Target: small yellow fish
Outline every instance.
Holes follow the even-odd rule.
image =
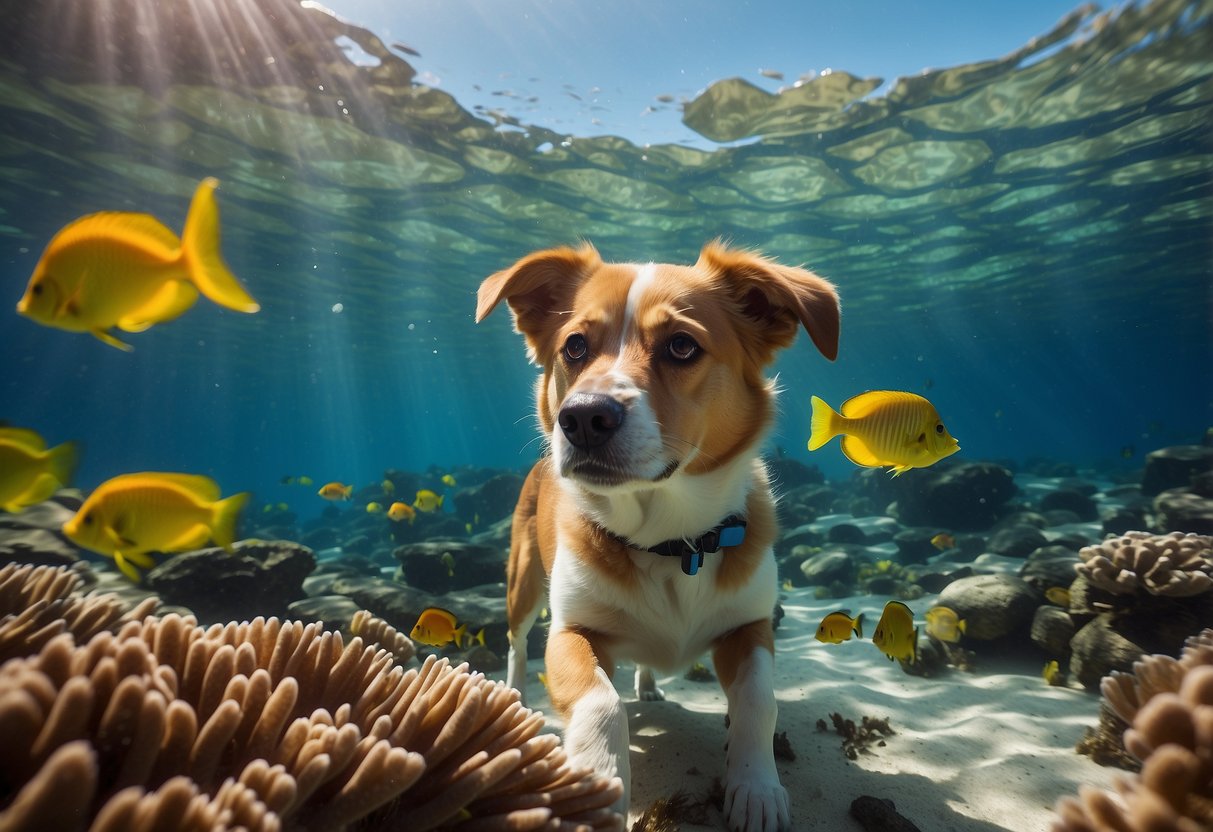
[[[33,430],[13,427],[0,427],[0,510],[16,514],[28,506],[45,500],[70,481],[78,460],[78,446],[72,441],[48,450],[42,437]]]
[[[250,495],[241,493],[220,500],[220,487],[209,477],[176,473],[143,472],[117,476],[103,483],[89,495],[75,515],[63,525],[63,533],[77,545],[114,559],[120,570],[133,581],[138,582],[139,576],[134,567],[149,568],[155,565],[148,552],[177,552],[200,548],[210,539],[229,551],[234,541],[238,516]]]
[[[926,467],[958,451],[960,447],[944,426],[934,406],[924,398],[911,393],[895,391],[869,391],[847,400],[841,407],[841,416],[817,396],[812,397],[811,437],[808,442],[809,451],[817,450],[835,436],[842,434],[841,448],[845,456],[855,464],[866,467],[891,466],[893,475],[897,476],[912,468]]]
[[[284,512],[289,510],[289,506],[286,502],[281,502],[276,504],[276,508],[280,511]]]
[[[1045,594],[1046,599],[1051,603],[1068,609],[1070,606],[1070,593],[1068,589],[1060,586],[1049,587]]]
[[[794,589],[794,584],[790,578],[784,580],[781,585],[781,588],[786,591],[790,591]]]
[[[238,312],[255,313],[260,307],[226,267],[220,251],[218,209],[214,194],[219,181],[208,177],[199,184],[193,196],[181,239],[149,213],[104,212],[87,215],[66,225],[51,240],[37,264],[16,311],[43,325],[69,331],[90,333],[105,343],[128,352],[133,348],[110,333],[114,327],[126,332],[141,332],[154,325],[175,319],[190,308],[200,292],[216,303]]]
[[[313,484],[313,480],[308,476],[300,476],[297,480],[298,484],[302,486],[309,486]]]
[[[269,513],[274,511],[274,506],[270,505],[271,504],[267,504],[263,506],[262,513]]]
[[[389,518],[393,521],[399,522],[407,519],[411,526],[414,521],[416,516],[416,512],[412,507],[405,503],[397,501],[390,506],[387,513]]]
[[[542,671],[537,671],[537,676],[546,691],[548,688],[548,680],[546,674]]]
[[[1051,660],[1045,664],[1042,673],[1042,677],[1048,684],[1052,686],[1060,684],[1059,677],[1061,676],[1059,664],[1056,660]]]
[[[456,480],[452,475],[448,473],[441,477],[441,482],[450,487],[455,487],[457,484]]]
[[[381,487],[384,495],[390,498],[395,495],[396,489],[395,483],[391,480],[386,478],[381,482]]]
[[[366,512],[370,514],[375,514],[382,513],[384,509],[381,503],[372,501],[366,505]]]
[[[863,638],[862,628],[863,612],[854,618],[850,617],[849,610],[839,610],[830,613],[824,617],[817,629],[816,638],[819,642],[838,644],[850,639],[852,630],[858,638]]]
[[[909,607],[899,601],[888,601],[872,637],[873,642],[891,661],[895,659],[916,661],[918,630],[913,624],[913,614]]]
[[[954,536],[947,533],[938,533],[929,540],[938,550],[945,551],[956,547],[956,543]]]
[[[417,492],[413,507],[418,510],[427,513],[435,512],[440,510],[444,501],[444,496],[436,494],[433,490],[423,489]]]
[[[470,536],[473,532],[473,527],[472,523],[468,522],[469,523],[465,523],[465,532]]]
[[[452,642],[459,646],[460,641],[466,632],[466,624],[458,625],[455,615],[444,609],[436,607],[430,607],[423,611],[411,632],[410,637],[414,640],[431,646],[440,647]]]
[[[465,646],[469,646],[477,643],[481,646],[486,646],[485,635],[485,631],[482,627],[475,636],[465,636],[466,642],[459,639],[456,640],[456,645],[461,649]]]
[[[478,513],[474,513],[473,520],[473,524],[475,525],[479,525],[480,523],[480,517]]]
[[[327,500],[334,501],[350,500],[354,487],[351,485],[348,486],[335,481],[326,484],[319,489],[318,495]]]
[[[942,606],[934,606],[925,613],[926,624],[926,634],[942,642],[955,643],[959,641],[961,636],[966,630],[967,624],[966,620],[960,619],[955,611],[948,607]]]
[[[443,565],[447,567],[448,573],[448,577],[453,577],[454,575],[455,560],[451,552],[447,551],[442,554],[440,561]]]

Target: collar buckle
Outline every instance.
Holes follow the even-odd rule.
[[[745,519],[737,515],[730,515],[719,524],[696,538],[688,540],[684,539],[665,541],[646,550],[664,556],[680,556],[682,571],[689,576],[695,576],[704,563],[704,554],[717,552],[722,549],[739,545],[744,541],[747,523]]]

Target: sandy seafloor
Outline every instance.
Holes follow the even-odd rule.
[[[786,732],[797,759],[777,761],[782,783],[790,793],[793,830],[862,831],[863,827],[848,815],[851,801],[863,794],[892,800],[898,811],[924,832],[1033,832],[1050,828],[1055,800],[1087,783],[1106,788],[1120,771],[1100,766],[1073,749],[1087,727],[1098,722],[1099,696],[1077,687],[1049,687],[1040,676],[1045,659],[1028,648],[1015,657],[983,655],[980,643],[966,642],[978,652],[978,669],[972,673],[949,668],[935,679],[909,676],[869,641],[886,599],[874,596],[816,600],[811,587],[780,592],[785,615],[776,634],[777,732]],[[695,800],[706,795],[714,777],[723,777],[726,699],[717,682],[691,682],[681,674],[657,676],[667,701],[637,702],[633,688],[633,666],[622,662],[614,677],[628,712],[632,752],[632,802],[628,828],[653,801],[683,789]],[[817,719],[829,721],[831,711],[860,723],[862,715],[887,719],[896,733],[852,762],[845,757],[838,734],[816,730]],[[866,612],[863,640],[828,646],[813,638],[822,616],[839,607]],[[528,669],[528,707],[543,711],[552,730],[563,729],[537,677],[543,659],[532,659]],[[1024,561],[983,554],[973,565],[983,571],[1015,571]],[[917,624],[939,596],[926,595],[910,602]],[[682,825],[687,830],[724,828],[718,813],[715,826]]]

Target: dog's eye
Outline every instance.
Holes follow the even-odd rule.
[[[687,361],[694,357],[699,351],[700,347],[691,337],[683,333],[678,333],[671,338],[667,348],[670,356],[674,359],[680,361]]]
[[[563,353],[566,359],[570,361],[578,361],[586,356],[588,349],[588,344],[584,336],[579,333],[574,333],[567,338],[563,348]]]

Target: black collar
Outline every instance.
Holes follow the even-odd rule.
[[[737,546],[744,542],[747,522],[742,516],[730,515],[722,520],[719,524],[693,539],[671,539],[647,548],[638,546],[625,539],[625,543],[632,548],[650,552],[663,556],[681,558],[682,572],[693,577],[703,564],[704,553],[714,553],[723,548]]]

